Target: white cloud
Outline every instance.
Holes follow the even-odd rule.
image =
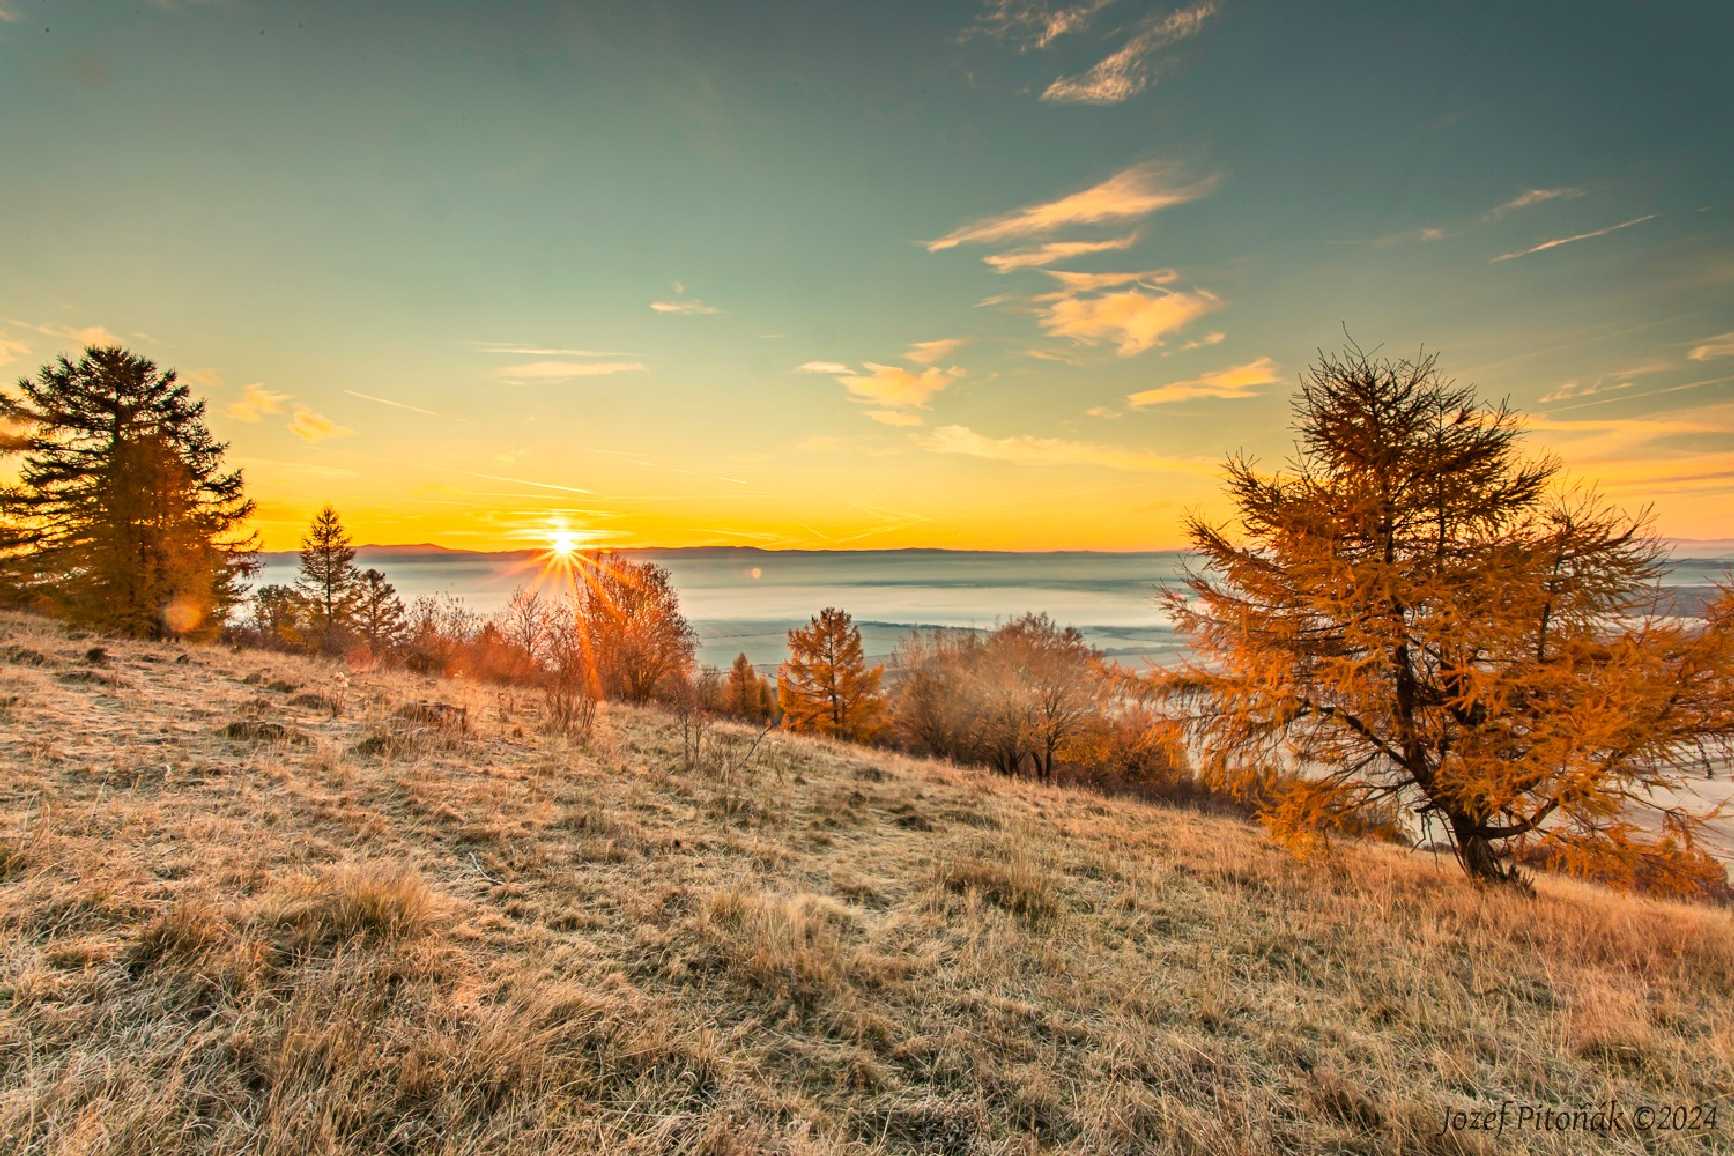
[[[849,366],[840,362],[820,360],[809,360],[798,367],[799,372],[813,373],[829,375],[845,375],[854,372]]]
[[[1578,241],[1600,237],[1656,219],[1661,214],[1650,214],[1599,229],[1542,242],[1527,248],[1506,253],[1491,258],[1489,263],[1499,263],[1546,251]]]
[[[948,387],[952,382],[964,375],[965,371],[956,367],[947,368],[931,367],[915,372],[902,367],[872,362],[863,362],[863,372],[840,375],[836,378],[854,398],[884,406],[899,407],[925,407],[932,396]]]
[[[644,365],[637,361],[579,361],[546,360],[501,367],[494,374],[503,381],[519,384],[566,381],[582,378],[644,371]]]
[[[1225,399],[1244,399],[1260,396],[1255,387],[1280,381],[1278,365],[1268,356],[1251,362],[1130,394],[1126,400],[1131,406],[1139,408],[1168,404],[1202,398]]]
[[[924,425],[923,420],[919,415],[905,411],[895,410],[868,410],[865,415],[877,423],[895,427],[912,427]]]
[[[1089,442],[1021,435],[994,439],[966,427],[953,425],[938,428],[918,438],[918,445],[932,452],[966,456],[1025,466],[1050,467],[1090,467],[1141,473],[1209,473],[1214,464],[1200,460],[1176,458],[1145,451]]]
[[[720,309],[695,298],[685,298],[673,300],[652,300],[648,306],[655,312],[666,315],[691,316],[707,316],[721,314]]]
[[[1123,416],[1123,412],[1112,407],[1097,405],[1088,408],[1085,412],[1085,416],[1106,420],[1117,420]]]
[[[1558,199],[1575,199],[1585,195],[1584,189],[1558,186],[1557,188],[1532,188],[1501,204],[1496,206],[1485,214],[1485,219],[1496,220],[1512,212]]]
[[[352,436],[354,431],[304,406],[297,406],[294,411],[288,429],[297,437],[306,442],[315,443],[329,439]]]
[[[1090,345],[1105,341],[1114,343],[1120,356],[1134,356],[1162,343],[1163,336],[1183,328],[1223,305],[1220,298],[1206,290],[1185,291],[1139,287],[1089,296],[1069,292],[1047,296],[1047,305],[1039,323],[1048,334]]]
[[[903,360],[923,365],[932,365],[947,358],[966,343],[963,339],[939,339],[913,343],[903,354]]]
[[[1705,339],[1693,347],[1687,355],[1690,360],[1699,362],[1734,356],[1734,330]]]
[[[1196,34],[1215,10],[1214,0],[1204,0],[1188,8],[1179,9],[1159,17],[1154,14],[1139,25],[1122,47],[1082,74],[1055,79],[1042,94],[1043,101],[1105,105],[1123,102],[1140,92],[1150,83],[1151,72],[1147,57],[1157,50],[1187,39]]]
[[[1036,247],[983,256],[983,261],[998,272],[1005,273],[1020,269],[1042,267],[1075,257],[1104,252],[1126,250],[1138,241],[1138,232],[1133,232],[1124,236],[1097,241],[1060,241],[1048,242]]]
[[[226,407],[228,415],[242,422],[257,423],[266,415],[283,412],[285,405],[290,399],[290,395],[275,392],[265,388],[259,383],[250,383],[243,386],[242,398]]]
[[[1171,166],[1148,163],[1127,168],[1098,184],[1050,202],[1042,202],[968,224],[926,244],[929,251],[947,250],[966,243],[989,243],[1052,233],[1064,227],[1138,218],[1203,197],[1215,187],[1215,177],[1185,182]]]

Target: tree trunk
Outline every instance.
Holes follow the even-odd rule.
[[[1467,875],[1477,883],[1496,884],[1529,889],[1528,882],[1519,872],[1515,863],[1506,861],[1495,847],[1493,842],[1480,832],[1481,824],[1470,816],[1457,812],[1448,812],[1455,857]]]

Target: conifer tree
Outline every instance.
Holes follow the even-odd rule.
[[[880,689],[884,668],[866,666],[860,633],[848,613],[836,608],[826,608],[811,619],[809,626],[788,633],[790,656],[778,673],[779,696],[784,728],[866,742],[877,736],[884,727],[884,701]]]
[[[724,689],[724,708],[729,714],[741,719],[756,720],[765,717],[761,678],[756,672],[753,665],[744,653],[739,653],[731,666]]]
[[[405,607],[395,588],[380,570],[369,568],[360,572],[356,579],[354,621],[356,631],[375,655],[385,654],[402,643],[409,632]]]
[[[1229,490],[1239,508],[1240,536],[1195,518],[1190,535],[1207,568],[1167,602],[1199,660],[1161,683],[1170,697],[1186,700],[1190,730],[1211,776],[1255,793],[1277,834],[1304,844],[1343,819],[1398,801],[1426,825],[1439,822],[1465,872],[1479,881],[1515,882],[1517,849],[1607,879],[1654,877],[1694,863],[1693,835],[1702,817],[1673,801],[1688,775],[1709,771],[1734,741],[1734,594],[1724,593],[1700,626],[1671,617],[1657,604],[1660,546],[1644,522],[1554,486],[1555,463],[1519,457],[1517,417],[1443,378],[1432,355],[1412,361],[1377,360],[1352,346],[1312,367],[1294,404],[1298,454],[1291,471],[1264,475],[1242,458],[1228,462]],[[1659,811],[1659,839],[1635,812]]]
[[[98,630],[147,637],[211,635],[221,628],[255,566],[253,537],[241,528],[255,506],[244,494],[242,473],[224,468],[225,445],[214,440],[204,422],[205,406],[168,370],[116,346],[90,346],[76,363],[63,356],[0,397],[0,421],[14,427],[0,451],[23,454],[17,483],[0,490],[0,579],[16,600],[38,605]]]
[[[323,654],[334,654],[341,648],[344,634],[351,625],[357,602],[357,575],[353,563],[355,552],[351,539],[334,508],[327,504],[315,516],[302,540],[298,588],[310,603],[311,631]]]

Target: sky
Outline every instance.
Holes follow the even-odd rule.
[[[209,403],[209,423],[245,471],[266,548],[292,548],[316,508],[333,503],[360,541],[506,550],[541,543],[556,526],[597,545],[1156,550],[1183,544],[1185,517],[1227,518],[1219,465],[1233,451],[1278,467],[1290,452],[1289,398],[1307,362],[1345,337],[1395,355],[1437,350],[1446,373],[1526,412],[1532,446],[1673,537],[1734,537],[1734,115],[1726,80],[1734,5],[1718,2],[1499,5],[991,0],[985,3],[522,3],[0,0],[0,374],[11,380],[84,343],[117,341],[178,371]]]

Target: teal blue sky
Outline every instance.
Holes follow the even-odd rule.
[[[266,545],[286,546],[319,503],[334,501],[364,538],[492,548],[564,528],[610,542],[1141,548],[1177,545],[1185,511],[1221,512],[1213,463],[1237,448],[1281,459],[1290,386],[1316,348],[1353,336],[1393,352],[1439,349],[1448,371],[1534,414],[1534,441],[1624,504],[1654,503],[1664,533],[1714,538],[1734,533],[1734,117],[1727,75],[1734,4],[1600,3],[1500,5],[1201,3],[282,4],[253,0],[120,4],[0,0],[0,371],[16,377],[79,341],[113,336],[194,379],[259,498]]]

